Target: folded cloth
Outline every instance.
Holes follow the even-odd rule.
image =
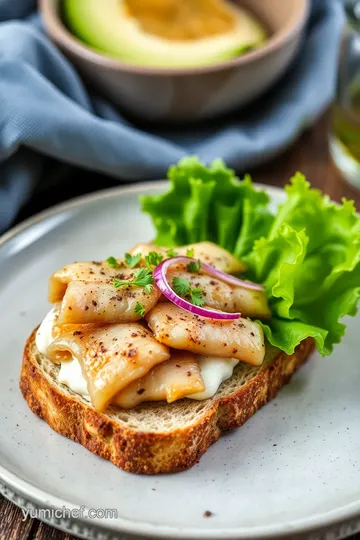
[[[113,106],[88,90],[71,64],[47,38],[36,10],[36,0],[0,0],[0,231],[9,226],[21,206],[30,196],[40,177],[44,156],[111,175],[120,181],[134,181],[163,177],[168,167],[186,154],[196,154],[206,163],[220,156],[233,168],[243,170],[278,153],[320,114],[332,98],[335,80],[338,45],[343,19],[342,0],[313,0],[311,13],[300,54],[285,76],[266,97],[259,100],[246,110],[228,116],[221,120],[187,128],[142,128],[126,118]]]

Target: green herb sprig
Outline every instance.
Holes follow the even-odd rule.
[[[200,307],[204,306],[205,302],[203,298],[203,291],[199,288],[192,288],[188,280],[175,276],[172,282],[172,286],[174,290],[180,297],[188,299],[193,305]]]
[[[143,304],[139,302],[137,302],[135,307],[134,311],[142,317],[145,315],[145,308]]]
[[[112,268],[120,268],[121,266],[118,262],[115,257],[111,256],[106,259],[106,263]]]
[[[187,268],[189,272],[195,273],[199,273],[201,266],[201,262],[199,258],[196,262],[192,261],[187,265]]]
[[[171,248],[166,251],[166,256],[169,258],[177,257],[178,256],[178,252],[176,251],[172,248]]]
[[[133,268],[137,266],[140,261],[142,257],[142,255],[143,254],[139,253],[135,255],[131,255],[130,253],[125,253],[125,263],[129,268]]]
[[[144,287],[145,294],[149,294],[152,292],[153,288],[154,279],[150,270],[146,268],[140,268],[133,271],[135,276],[133,280],[126,280],[114,279],[113,284],[115,288],[119,288],[123,286],[133,286]]]
[[[161,253],[155,251],[151,251],[146,257],[145,255],[145,262],[146,266],[150,269],[157,266],[162,261],[164,257]]]

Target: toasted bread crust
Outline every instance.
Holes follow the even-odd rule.
[[[184,428],[165,433],[153,432],[140,432],[122,425],[106,414],[96,412],[91,406],[71,395],[65,395],[44,375],[32,353],[36,330],[34,330],[27,342],[24,352],[20,383],[21,391],[33,413],[47,422],[51,428],[62,435],[79,443],[95,454],[110,461],[121,469],[134,473],[149,474],[176,472],[185,470],[193,466],[213,443],[218,439],[224,430],[240,427],[260,408],[276,395],[279,390],[288,382],[295,371],[306,361],[314,346],[313,339],[308,339],[301,343],[293,355],[289,356],[281,352],[274,360],[245,386],[228,396],[213,400],[213,404],[196,423]]]

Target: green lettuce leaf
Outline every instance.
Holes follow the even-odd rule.
[[[274,317],[273,317],[270,324],[261,323],[267,340],[274,346],[284,351],[288,354],[292,354],[298,344],[308,337],[314,338],[317,347],[319,351],[324,351],[325,343],[327,332],[324,328],[320,328],[295,320],[291,321]]]
[[[170,247],[209,240],[221,245],[239,257],[251,249],[254,241],[266,233],[273,221],[273,217],[268,209],[269,198],[266,193],[255,189],[248,175],[241,183],[232,170],[226,167],[222,160],[215,160],[208,168],[195,157],[188,157],[181,160],[178,165],[172,166],[167,174],[171,184],[168,192],[157,196],[144,196],[140,198],[143,211],[149,213],[153,220],[157,233],[154,242],[158,245]]]
[[[303,337],[300,332],[295,340],[295,322],[301,322],[303,332],[306,324],[308,336],[315,337],[319,352],[324,355],[331,354],[334,344],[340,342],[345,332],[345,325],[339,321],[344,315],[355,315],[360,293],[360,220],[356,213],[352,202],[344,201],[341,206],[333,203],[319,191],[312,188],[302,175],[297,173],[287,188],[287,200],[280,208],[266,238],[262,238],[255,243],[252,251],[244,258],[249,268],[248,277],[265,285],[269,296],[273,319],[265,330],[266,335],[270,342],[290,354]],[[317,332],[322,329],[321,340],[311,332]]]
[[[347,315],[355,316],[360,295],[360,217],[356,214],[353,202],[344,200],[341,205],[335,204],[318,190],[312,188],[303,175],[297,173],[286,188],[287,199],[274,216],[270,213],[268,195],[255,189],[248,175],[240,182],[233,172],[219,159],[207,167],[194,157],[185,159],[169,170],[170,190],[161,196],[142,198],[142,208],[152,216],[157,231],[156,244],[170,247],[188,243],[209,240],[217,243],[248,264],[247,278],[263,284],[266,288],[273,317],[269,323],[261,322],[268,342],[291,355],[299,343],[307,337],[313,337],[320,353],[324,356],[331,353],[334,345],[340,342],[345,332],[345,326],[341,319]]]

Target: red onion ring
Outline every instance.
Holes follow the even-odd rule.
[[[235,277],[231,275],[221,271],[217,269],[211,265],[205,263],[201,263],[201,268],[207,273],[229,284],[241,287],[252,290],[263,291],[265,290],[265,287],[259,284],[250,281],[246,281]],[[190,259],[193,260],[197,262],[195,259]]]
[[[197,260],[189,257],[175,257],[162,261],[155,269],[153,275],[157,286],[167,299],[182,309],[203,317],[221,320],[234,320],[241,317],[241,313],[230,313],[214,311],[210,309],[200,307],[192,304],[176,294],[168,282],[166,274],[170,266],[177,263],[182,263],[197,262]],[[209,264],[205,266],[212,268]]]

